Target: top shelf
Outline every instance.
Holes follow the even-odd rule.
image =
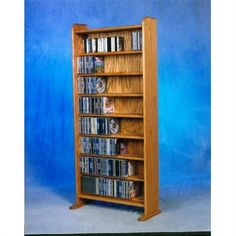
[[[129,26],[114,27],[102,28],[98,28],[89,30],[89,29],[87,30],[75,31],[75,34],[85,34],[96,33],[111,32],[124,31],[141,30],[142,28],[142,26],[140,25],[131,25]]]

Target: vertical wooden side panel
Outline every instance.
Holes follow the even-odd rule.
[[[87,30],[87,26],[83,24],[74,24],[72,28],[72,51],[73,71],[73,93],[74,113],[74,130],[75,150],[75,164],[76,184],[76,201],[75,205],[71,206],[71,209],[75,209],[84,205],[84,201],[79,198],[80,193],[81,191],[80,176],[79,159],[80,151],[79,130],[79,123],[77,115],[79,111],[78,93],[77,78],[78,80],[77,73],[77,57],[83,50],[83,40],[81,36],[75,33],[75,31],[83,30]]]
[[[157,62],[156,55],[157,51],[156,28],[157,21],[155,18],[145,17],[142,22],[143,62],[143,75],[144,107],[143,105],[144,113],[144,182],[144,215],[139,218],[139,220],[145,220],[159,213],[160,213],[159,205],[159,201],[158,166],[158,145],[157,106]]]

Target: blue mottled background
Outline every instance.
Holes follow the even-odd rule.
[[[161,186],[172,184],[182,185],[186,183],[190,186],[195,183],[209,182],[210,178],[210,32],[210,1],[204,0],[88,0],[25,0],[25,169],[26,183],[38,182],[46,186],[74,184],[74,159],[72,85],[71,26],[75,23],[86,23],[90,28],[139,24],[144,16],[152,16],[159,18],[158,27],[159,91],[158,97],[159,113],[159,138],[160,180]]]

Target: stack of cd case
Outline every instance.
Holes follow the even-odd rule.
[[[138,30],[140,31],[135,31],[131,32],[131,44],[132,50],[142,50],[142,31]]]
[[[81,57],[77,57],[77,73],[83,73],[81,74],[92,73],[99,73],[104,72],[104,59],[103,57],[93,56],[83,56]]]
[[[80,167],[81,173],[86,174],[91,174],[107,176],[124,177],[126,177],[131,176],[135,174],[135,162],[133,161],[124,160],[116,159],[103,158],[85,157],[81,157],[80,160]]]
[[[83,114],[102,114],[113,113],[115,109],[114,104],[114,98],[108,97],[88,97],[84,96],[79,98],[79,112]]]
[[[79,120],[79,133],[84,134],[104,134],[106,135],[111,134],[115,134],[119,132],[120,127],[120,123],[119,119],[115,118],[111,118],[93,117],[80,117]]]
[[[104,93],[106,90],[106,78],[100,77],[79,77],[78,80],[78,93],[81,94],[91,94]]]
[[[119,147],[118,140],[114,138],[106,138],[88,137],[80,137],[80,152],[83,154],[87,154],[106,155],[117,155],[121,152],[119,152]]]
[[[106,52],[123,51],[124,49],[124,37],[117,36],[113,36],[113,37],[92,38],[88,38],[84,39],[84,52],[87,53],[102,52]]]
[[[92,194],[97,194],[107,196],[122,198],[129,199],[133,198],[139,195],[141,190],[139,182],[112,179],[99,177],[86,176],[82,176],[81,179],[81,185],[82,191],[83,193]]]

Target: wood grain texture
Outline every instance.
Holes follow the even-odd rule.
[[[128,154],[138,156],[143,156],[144,154],[144,147],[143,142],[144,144],[143,140],[127,140]]]
[[[124,93],[122,94],[133,93],[142,94],[143,92],[143,84],[142,77],[140,76],[124,76],[122,77],[116,76],[112,77],[107,77],[107,93]]]
[[[144,177],[144,162],[140,162],[139,161],[135,162],[135,175],[142,176],[143,179]]]
[[[119,133],[123,135],[134,135],[143,136],[144,132],[143,131],[143,120],[141,119],[120,119],[120,131]]]
[[[158,132],[157,119],[158,121],[157,112],[157,62],[156,55],[157,51],[156,30],[156,19],[147,17],[142,21],[143,48],[143,70],[144,110],[144,178],[145,182],[144,187],[144,216],[139,220],[144,220],[160,212],[159,207],[159,202],[158,197],[159,193],[158,178]]]
[[[139,198],[137,201],[134,197],[134,199],[125,199],[112,197],[96,195],[88,194],[81,194],[81,198],[93,200],[99,200],[99,201],[115,203],[127,205],[133,206],[142,207],[144,206],[143,201]]]
[[[85,35],[96,33],[108,33],[115,32],[115,35],[121,31],[128,31],[141,29],[142,26],[140,25],[129,25],[131,26],[126,26],[112,27],[100,28],[92,29],[88,29],[84,30],[76,31],[76,33],[81,34],[87,34]]]
[[[115,57],[113,56],[108,56],[104,57],[104,73],[123,72],[130,72],[128,73],[135,72],[142,72],[142,55],[120,55]]]
[[[72,47],[73,77],[73,90],[74,122],[74,133],[75,153],[75,165],[76,185],[76,204],[72,206],[71,205],[71,209],[77,208],[82,206],[86,204],[85,203],[82,198],[81,200],[80,198],[81,188],[80,175],[80,171],[78,159],[80,152],[79,130],[78,118],[77,115],[79,111],[78,95],[77,74],[77,58],[79,54],[83,49],[83,43],[82,38],[75,33],[77,31],[82,30],[86,30],[88,26],[81,24],[74,24],[72,28]]]
[[[129,113],[142,114],[143,112],[143,99],[141,98],[131,98],[127,99],[123,98],[116,98],[118,97],[114,98],[114,102],[115,110],[116,113]]]

